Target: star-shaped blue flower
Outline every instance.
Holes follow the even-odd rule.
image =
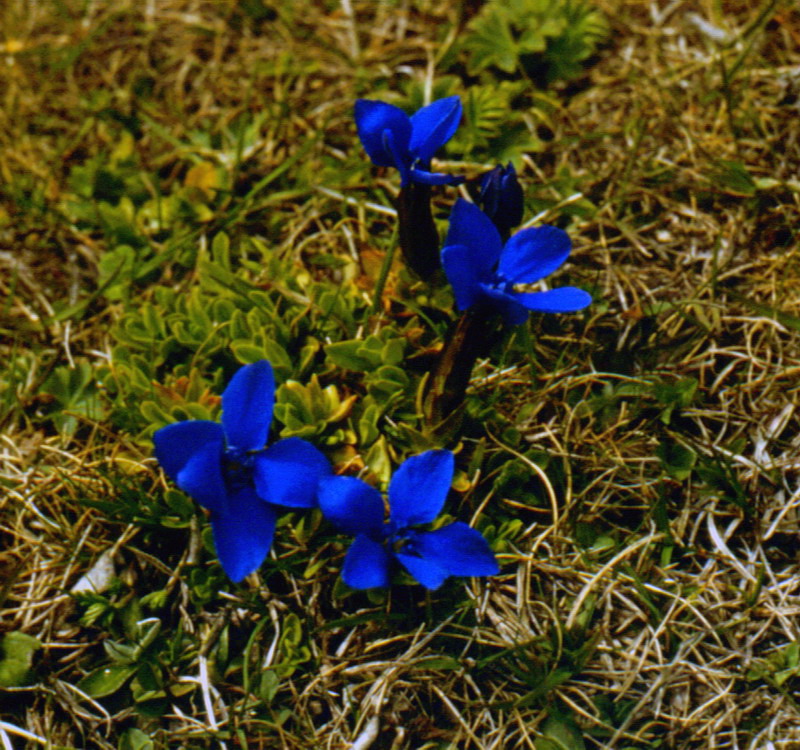
[[[311,444],[299,438],[286,438],[265,449],[274,403],[274,380],[270,362],[263,360],[242,367],[233,377],[222,395],[222,418],[220,423],[203,420],[193,420],[175,423],[160,429],[153,436],[156,457],[168,476],[183,490],[209,511],[216,549],[223,569],[233,582],[239,582],[261,565],[271,546],[277,517],[277,507],[308,508],[316,505],[316,493],[319,479],[331,470],[326,458]]]
[[[321,480],[319,492],[319,505],[324,515],[342,530],[356,537],[346,555],[342,573],[343,581],[352,588],[362,589],[389,585],[393,559],[397,561],[420,583],[428,589],[437,589],[448,576],[484,576],[499,573],[499,566],[487,542],[478,531],[461,522],[454,522],[433,531],[419,531],[415,526],[432,522],[440,513],[451,484],[454,468],[453,454],[448,451],[429,451],[406,460],[394,475],[389,485],[388,498],[390,510],[387,521],[382,496],[377,490],[357,478],[345,477],[326,477]]]
[[[355,119],[360,139],[368,155],[376,165],[395,167],[400,171],[402,186],[414,182],[428,185],[447,184],[458,184],[463,178],[427,172],[432,155],[452,137],[459,124],[462,114],[462,106],[458,96],[452,96],[435,101],[419,110],[411,117],[397,107],[380,101],[360,99],[355,103]]]
[[[516,286],[533,284],[558,269],[568,258],[571,248],[569,236],[562,229],[546,225],[522,230],[513,235],[504,245],[498,230],[492,222],[478,207],[460,198],[452,210],[448,234],[441,254],[443,267],[453,288],[458,309],[465,310],[481,302],[501,313],[507,324],[519,324],[525,322],[530,311],[553,313],[574,312],[587,306],[592,298],[586,291],[573,287],[564,287],[538,292],[517,291]]]

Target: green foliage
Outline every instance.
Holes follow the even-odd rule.
[[[746,679],[751,682],[765,681],[780,689],[785,689],[787,683],[799,681],[800,677],[800,641],[793,641],[778,648],[766,657],[754,659],[752,665],[746,673]]]
[[[34,352],[16,348],[6,362],[4,371],[0,377],[0,420],[4,420],[19,409],[26,396],[26,392],[34,379],[37,372],[38,358]]]
[[[308,438],[323,433],[328,425],[340,422],[348,415],[356,398],[352,396],[346,399],[342,399],[336,386],[332,384],[322,389],[316,376],[313,376],[308,386],[303,386],[300,382],[289,380],[277,390],[274,415],[284,426],[280,434],[284,437],[296,436]],[[344,441],[344,435],[340,435],[333,438],[336,442]]]
[[[104,417],[104,404],[96,387],[95,374],[91,365],[86,360],[78,360],[74,366],[58,366],[42,386],[41,393],[49,395],[53,400],[52,406],[48,411],[48,415],[57,429],[66,435],[72,435],[78,427],[81,418],[97,421]]]
[[[196,512],[196,507],[181,491],[171,488],[163,492],[143,484],[141,475],[124,473],[117,470],[99,470],[100,475],[109,491],[90,496],[81,496],[81,504],[100,510],[107,517],[121,523],[133,523],[148,531],[156,529],[183,529],[189,526],[192,518]]]
[[[521,108],[513,105],[527,105],[529,98],[537,107],[531,111],[539,121],[546,122],[550,104],[545,97],[530,95],[528,83],[521,81],[493,81],[489,83],[470,86],[463,97],[465,120],[464,127],[460,128],[450,145],[451,149],[460,149],[469,154],[484,155],[487,160],[502,163],[510,161],[519,162],[521,155],[531,151],[540,151],[542,143],[526,122]]]
[[[693,402],[698,384],[694,378],[672,379],[664,379],[654,376],[635,379],[616,379],[604,382],[597,392],[576,405],[577,413],[581,416],[592,416],[600,427],[607,426],[617,418],[623,406],[632,417],[650,421],[655,421],[665,426],[670,426],[676,416]]]
[[[43,646],[39,640],[22,632],[14,631],[4,634],[0,640],[0,688],[10,688],[19,687],[31,684],[32,680],[32,667],[34,655]]]
[[[197,686],[177,680],[178,670],[184,668],[193,657],[192,639],[179,628],[170,633],[164,631],[161,617],[141,618],[142,608],[140,601],[129,596],[118,604],[112,604],[115,614],[113,618],[105,620],[104,627],[120,633],[117,638],[104,640],[102,664],[91,669],[77,684],[78,689],[93,699],[110,699],[128,702],[141,716],[161,716],[169,707],[168,698],[174,700],[195,690]],[[138,739],[135,734],[129,738],[132,742]],[[89,600],[83,599],[84,607]]]
[[[137,728],[132,728],[125,731],[120,738],[118,745],[118,750],[155,750],[155,745],[149,736]]]
[[[658,446],[656,453],[661,462],[662,466],[667,474],[678,481],[682,481],[688,478],[691,474],[697,458],[695,452],[686,446],[678,442],[668,439],[664,439]]]
[[[573,79],[581,74],[583,62],[593,54],[597,46],[608,34],[607,24],[602,13],[585,0],[489,0],[469,25],[469,31],[463,43],[468,55],[469,72],[473,74],[493,68],[508,74],[524,74],[535,77],[543,70],[546,81]]]
[[[573,719],[567,714],[559,712],[549,715],[541,730],[541,736],[536,741],[535,746],[536,750],[585,750],[586,746],[581,732]]]

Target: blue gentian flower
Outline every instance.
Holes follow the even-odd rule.
[[[521,324],[526,320],[530,311],[553,313],[578,311],[591,303],[591,296],[585,291],[571,286],[536,292],[517,291],[517,286],[533,284],[558,269],[568,258],[571,248],[569,236],[561,229],[547,225],[522,230],[513,235],[504,245],[498,230],[486,214],[473,204],[460,198],[452,210],[448,232],[441,255],[442,263],[449,281],[453,288],[458,309],[465,310],[479,303],[484,304],[500,313],[508,324]]]
[[[406,460],[393,476],[388,490],[389,518],[385,520],[385,508],[381,493],[360,479],[349,477],[327,477],[320,480],[319,505],[324,515],[342,530],[356,537],[346,555],[342,573],[343,581],[352,588],[361,589],[385,586],[389,584],[393,559],[397,561],[420,583],[428,589],[437,589],[448,576],[483,576],[497,574],[499,567],[487,542],[478,531],[461,522],[454,522],[433,531],[416,530],[415,526],[432,522],[440,513],[451,484],[454,468],[453,454],[448,451],[429,451]]]
[[[316,505],[316,492],[319,479],[331,471],[327,459],[311,444],[299,438],[286,438],[265,449],[274,403],[274,380],[270,362],[264,360],[239,368],[222,395],[222,424],[205,420],[191,420],[171,424],[156,431],[153,437],[156,457],[168,476],[183,490],[209,511],[216,549],[223,569],[233,582],[239,582],[261,565],[271,545],[277,518],[277,507],[308,508]]]
[[[479,202],[481,209],[490,219],[503,237],[508,237],[512,228],[516,227],[522,222],[524,207],[524,198],[522,188],[517,178],[513,164],[510,161],[506,167],[498,165],[490,171],[481,176]]]
[[[452,137],[459,124],[462,114],[462,106],[458,96],[452,96],[435,101],[419,110],[411,117],[397,107],[380,101],[360,99],[355,103],[355,119],[360,139],[368,155],[376,165],[395,167],[400,171],[402,186],[414,182],[428,185],[447,184],[458,184],[463,178],[427,172],[432,155]]]

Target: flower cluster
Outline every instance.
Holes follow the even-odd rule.
[[[183,490],[209,511],[215,545],[222,567],[232,581],[239,582],[261,565],[271,546],[279,508],[319,508],[338,528],[357,537],[346,557],[342,579],[355,589],[389,585],[390,559],[395,557],[422,585],[434,590],[450,575],[493,575],[499,568],[488,545],[481,534],[460,521],[426,533],[412,527],[433,522],[443,506],[452,479],[454,464],[452,452],[432,451],[407,460],[397,472],[388,490],[392,512],[386,523],[380,493],[359,479],[333,476],[328,461],[313,445],[299,438],[286,438],[266,447],[274,400],[274,380],[270,364],[265,360],[240,368],[222,394],[222,421],[191,420],[168,425],[154,433],[155,455],[163,469]]]
[[[520,288],[537,282],[557,269],[567,260],[571,247],[568,235],[557,227],[546,226],[524,229],[504,243],[512,228],[521,223],[524,207],[523,194],[512,163],[504,167],[498,166],[481,177],[478,200],[482,208],[459,198],[451,213],[449,230],[441,254],[441,263],[453,288],[458,309],[463,311],[480,304],[483,311],[497,312],[511,326],[527,321],[530,311],[553,313],[573,312],[586,308],[592,297],[585,291],[572,287],[533,292]],[[355,118],[360,140],[375,165],[396,167],[400,172],[402,186],[414,183],[429,185],[458,183],[459,178],[426,171],[433,153],[453,136],[461,118],[462,108],[457,95],[432,102],[410,117],[397,107],[380,101],[358,100],[355,106]],[[414,215],[401,216],[400,236],[412,234],[414,227],[402,227],[403,221],[418,225],[425,212],[417,210]],[[439,264],[417,259],[416,265],[435,269]],[[406,256],[416,257],[412,249]]]
[[[345,557],[342,578],[351,588],[362,589],[388,585],[398,565],[427,589],[437,589],[449,576],[486,576],[498,573],[498,564],[484,536],[461,521],[436,526],[454,476],[454,454],[435,449],[407,459],[389,482],[387,502],[377,490],[356,477],[335,476],[327,458],[309,442],[291,437],[268,444],[275,389],[271,365],[265,360],[241,367],[223,392],[221,423],[199,420],[176,423],[158,430],[154,435],[155,455],[169,477],[209,512],[216,547],[223,570],[236,583],[258,568],[269,552],[280,508],[319,508],[326,519],[355,539]],[[441,266],[453,289],[457,309],[464,313],[441,351],[424,398],[426,418],[440,420],[461,404],[472,368],[499,319],[510,325],[525,323],[531,311],[554,313],[578,311],[592,301],[588,292],[569,286],[542,291],[529,288],[559,268],[570,255],[570,239],[563,230],[550,226],[528,227],[511,236],[511,230],[521,223],[524,210],[523,192],[512,164],[496,167],[479,179],[477,205],[460,198],[454,205],[442,250],[430,206],[430,186],[459,184],[463,178],[430,172],[432,155],[454,135],[462,115],[461,101],[453,95],[425,106],[410,117],[398,108],[380,101],[359,100],[354,107],[357,129],[366,152],[376,165],[398,168],[402,187],[398,201],[399,241],[408,267],[426,282],[439,283]]]

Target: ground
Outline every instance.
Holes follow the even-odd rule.
[[[800,408],[800,11],[790,2],[596,0],[608,27],[593,52],[560,78],[544,63],[527,74],[469,67],[467,37],[482,4],[407,0],[275,3],[162,0],[138,2],[11,0],[0,7],[0,362],[0,638],[0,740],[5,748],[593,748],[800,748]],[[337,577],[346,542],[313,514],[285,516],[269,560],[241,585],[229,583],[216,564],[204,514],[170,484],[152,458],[152,431],[171,419],[215,417],[222,389],[238,363],[269,357],[282,385],[274,430],[310,438],[344,474],[358,470],[379,485],[406,454],[434,444],[456,451],[458,468],[450,511],[482,530],[499,556],[501,574],[488,579],[453,579],[434,593],[402,580],[386,592],[348,593]],[[540,316],[504,335],[474,369],[461,432],[426,434],[414,411],[416,390],[453,317],[447,289],[430,290],[385,257],[392,246],[397,175],[368,163],[351,115],[356,98],[384,98],[412,110],[434,95],[509,92],[487,130],[513,123],[519,148],[459,135],[435,165],[473,178],[506,157],[514,160],[526,193],[526,221],[558,223],[574,243],[569,265],[554,280],[591,290],[595,303],[578,316]],[[331,341],[380,339],[382,381],[349,370],[326,352]],[[436,218],[442,235],[455,192],[436,189]],[[393,412],[369,412],[388,392]]]

